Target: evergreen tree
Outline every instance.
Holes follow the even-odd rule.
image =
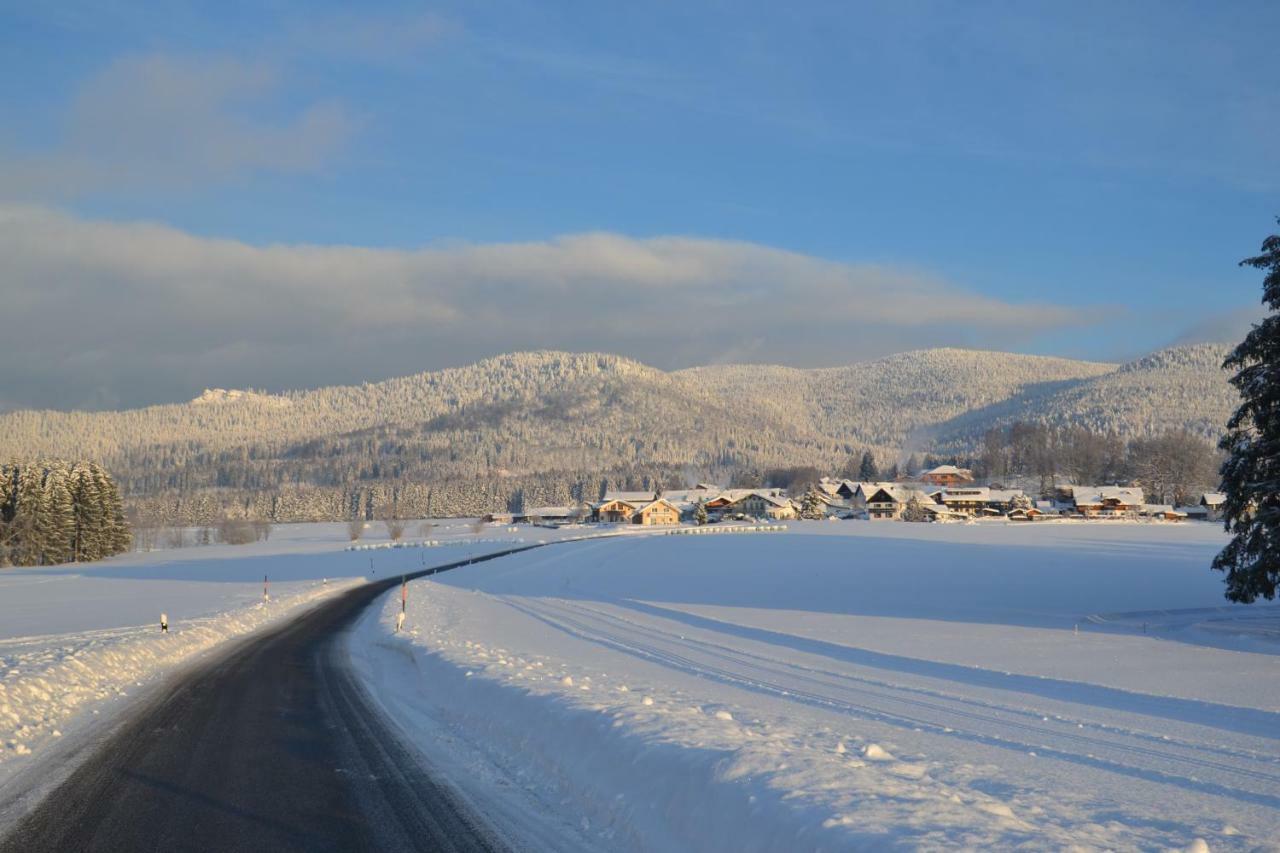
[[[1260,255],[1243,260],[1240,265],[1265,270],[1262,302],[1273,312],[1254,326],[1239,346],[1224,360],[1223,369],[1236,371],[1231,380],[1243,399],[1229,422],[1219,447],[1230,454],[1221,470],[1226,501],[1223,508],[1225,527],[1234,537],[1213,562],[1213,568],[1226,573],[1226,598],[1238,602],[1251,603],[1259,596],[1272,600],[1280,583],[1280,312],[1280,262],[1280,233],[1265,239]]]
[[[108,556],[105,531],[107,526],[103,506],[103,499],[99,492],[99,482],[95,479],[88,463],[77,463],[72,467],[70,480],[75,512],[73,547],[74,560],[83,561],[93,561]]]
[[[858,479],[863,482],[873,482],[878,480],[880,475],[873,456],[871,452],[868,450],[864,452],[861,460],[858,473]]]
[[[695,505],[694,514],[694,519],[697,525],[701,526],[708,523],[708,515],[705,502],[700,498]]]
[[[43,487],[44,517],[39,525],[43,544],[43,563],[48,564],[58,564],[71,561],[73,557],[75,514],[65,466],[55,461],[45,473]]]
[[[933,515],[927,511],[917,495],[912,495],[909,499],[902,513],[902,520],[909,522],[927,522],[933,520]]]
[[[19,565],[41,565],[44,559],[46,527],[45,518],[45,498],[41,467],[36,464],[24,464],[19,466],[14,501],[14,511],[12,523],[12,532],[14,540],[14,564]]]
[[[805,494],[802,500],[800,512],[801,519],[816,520],[822,520],[825,516],[825,505],[817,493],[816,489],[810,488]]]

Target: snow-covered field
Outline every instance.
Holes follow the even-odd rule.
[[[1218,527],[1204,524],[917,525],[846,522],[794,524],[786,535],[633,538],[557,545],[411,583],[406,634],[391,635],[398,596],[362,621],[351,650],[386,709],[501,827],[548,849],[838,850],[864,847],[1280,850],[1280,606],[1227,606],[1208,563],[1225,539]]]
[[[156,686],[164,675],[233,640],[296,615],[304,609],[369,577],[396,575],[424,566],[437,565],[507,546],[531,532],[489,528],[477,535],[468,522],[441,522],[430,533],[440,546],[391,548],[377,524],[360,543],[376,550],[349,552],[345,523],[277,526],[269,540],[245,546],[209,546],[124,555],[101,563],[52,567],[0,569],[0,828],[18,806],[59,774],[45,762],[70,763],[76,751],[128,709],[133,698]],[[160,614],[169,616],[170,633],[159,633]],[[270,603],[263,604],[263,575],[269,578]]]

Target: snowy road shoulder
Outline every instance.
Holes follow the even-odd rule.
[[[49,636],[0,639],[0,809],[6,808],[16,796],[28,801],[36,789],[27,773],[53,743],[69,739],[77,743],[89,740],[101,726],[125,713],[132,697],[145,691],[177,668],[234,639],[286,621],[362,581],[352,580],[328,582],[319,581],[294,587],[288,595],[217,614],[174,624],[168,633],[160,633],[158,625],[123,627]],[[47,787],[46,773],[41,769],[38,787]]]

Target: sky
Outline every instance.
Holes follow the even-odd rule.
[[[385,379],[524,349],[615,351],[661,368],[728,362],[837,366],[910,349],[950,345],[1118,362],[1176,343],[1237,340],[1259,314],[1260,275],[1236,266],[1276,229],[1280,206],[1280,4],[1272,2],[940,2],[416,3],[0,3],[0,408],[122,408],[189,399],[208,387],[299,388]]]

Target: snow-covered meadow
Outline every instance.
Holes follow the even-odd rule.
[[[0,826],[11,816],[16,801],[25,801],[57,775],[45,760],[63,764],[74,760],[76,751],[129,708],[131,701],[162,682],[162,676],[233,640],[291,618],[320,601],[370,577],[394,575],[509,546],[530,532],[487,528],[478,535],[470,522],[445,520],[431,529],[437,547],[413,548],[413,539],[396,548],[374,524],[360,544],[370,550],[350,551],[345,524],[306,524],[277,526],[269,540],[250,545],[193,547],[122,555],[100,563],[0,570]],[[170,631],[162,635],[158,624],[162,613],[168,616]],[[269,581],[270,602],[263,603],[264,575]]]
[[[798,523],[782,535],[639,537],[557,545],[411,583],[406,634],[391,635],[398,596],[360,623],[351,650],[382,704],[495,822],[543,847],[630,849],[783,850],[907,847],[1280,850],[1280,606],[1228,606],[1208,562],[1225,539],[1217,526],[1113,523],[921,525],[848,523]]]

